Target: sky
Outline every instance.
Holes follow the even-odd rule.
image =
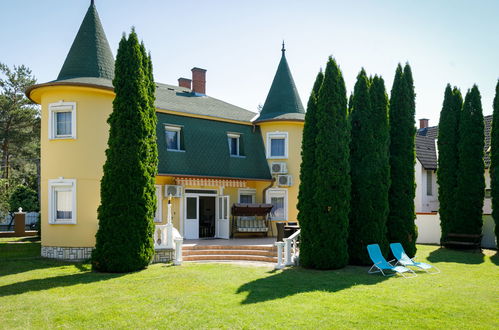
[[[459,87],[463,94],[476,83],[480,89],[484,115],[490,115],[497,81],[499,77],[499,0],[466,1],[462,0],[386,0],[366,1],[262,0],[242,1],[209,0],[199,1],[141,0],[94,0],[112,51],[115,56],[122,33],[129,33],[132,25],[152,55],[155,81],[175,85],[179,77],[191,78],[190,69],[195,66],[207,69],[206,94],[255,112],[264,103],[280,59],[282,40],[286,43],[286,56],[303,104],[306,105],[315,78],[320,68],[324,68],[329,55],[336,59],[343,73],[348,91],[352,91],[358,73],[363,66],[370,75],[382,75],[389,93],[397,64],[408,62],[411,66],[415,82],[416,98],[416,119],[429,118],[431,126],[437,125],[446,83]],[[40,83],[56,79],[91,0],[0,0],[0,62],[10,66],[23,64],[29,67]]]

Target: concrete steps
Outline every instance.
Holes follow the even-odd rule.
[[[184,245],[183,248],[183,261],[250,261],[276,263],[277,261],[277,252],[275,246],[252,246],[234,245],[230,246],[224,245],[192,245],[194,246]]]

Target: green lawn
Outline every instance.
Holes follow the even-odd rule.
[[[88,264],[76,264],[47,260],[39,258],[39,242],[25,241],[10,243],[11,239],[0,239],[0,328],[235,328],[386,328],[390,327],[409,328],[499,328],[499,257],[494,250],[484,254],[452,251],[430,246],[418,246],[418,259],[427,260],[441,268],[442,273],[438,275],[421,274],[413,279],[367,275],[367,267],[349,267],[336,271],[311,271],[298,268],[276,271],[270,268],[228,264],[188,264],[178,267],[162,264],[156,264],[143,271],[129,274],[101,274],[91,272]]]

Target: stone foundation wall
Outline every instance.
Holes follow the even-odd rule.
[[[81,261],[85,260],[90,259],[93,248],[89,247],[61,247],[41,246],[41,256],[48,258],[65,260],[76,261]]]
[[[82,261],[90,259],[93,248],[89,247],[61,247],[41,246],[41,256],[47,258],[64,260],[75,261]],[[152,262],[153,263],[165,263],[173,261],[175,254],[175,249],[156,249]]]
[[[152,263],[165,263],[173,261],[175,254],[175,250],[173,249],[157,249],[156,248],[154,257]]]

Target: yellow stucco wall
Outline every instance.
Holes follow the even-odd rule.
[[[288,159],[267,159],[270,167],[270,162],[286,162],[289,175],[292,175],[293,184],[289,187],[280,187],[275,184],[273,188],[278,188],[287,189],[288,203],[288,221],[296,221],[298,212],[296,205],[298,201],[298,191],[300,182],[299,178],[301,159],[301,146],[304,122],[296,121],[271,121],[267,122],[263,122],[259,124],[266,150],[267,148],[267,134],[274,132],[288,132]]]
[[[41,201],[42,245],[47,246],[82,247],[90,247],[94,246],[97,227],[97,209],[100,199],[99,193],[102,174],[102,167],[104,163],[108,137],[108,128],[107,119],[111,111],[114,94],[109,91],[90,88],[65,86],[36,89],[42,107],[41,120]],[[60,177],[67,179],[76,179],[76,192],[77,224],[48,224],[48,180]],[[76,102],[76,139],[49,140],[48,135],[48,105],[59,101],[70,102]]]

